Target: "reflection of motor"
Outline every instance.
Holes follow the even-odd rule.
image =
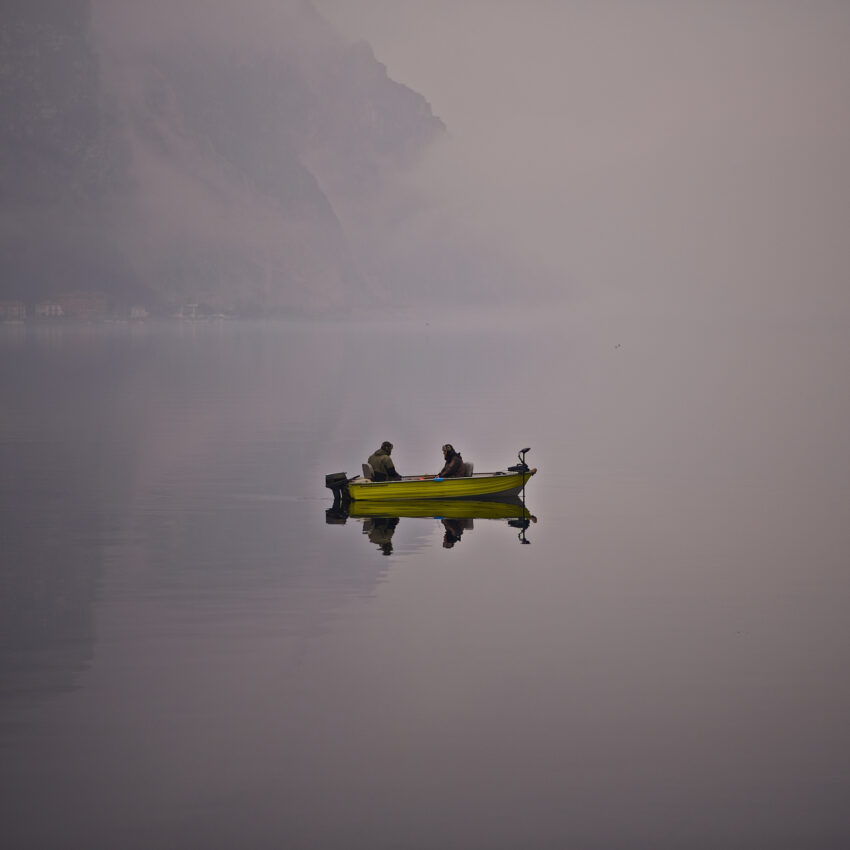
[[[330,508],[326,509],[326,524],[345,525],[348,517],[348,511],[341,504],[339,500],[335,498],[333,506]]]
[[[516,519],[508,521],[508,525],[514,528],[519,528],[520,530],[518,537],[521,544],[529,544],[530,546],[531,541],[526,539],[525,534],[527,529],[532,521],[536,521],[536,517],[531,517],[531,519]]]

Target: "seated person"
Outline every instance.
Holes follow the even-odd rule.
[[[371,466],[373,470],[373,480],[378,481],[397,480],[402,477],[396,472],[393,462],[390,457],[393,446],[390,442],[384,441],[379,448],[368,458],[368,462]]]
[[[456,452],[451,444],[445,444],[442,448],[445,461],[443,468],[436,477],[440,478],[459,477],[463,475],[464,467],[462,456]]]

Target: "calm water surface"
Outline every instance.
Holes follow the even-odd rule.
[[[558,326],[443,329],[410,321],[382,327],[336,324],[228,323],[0,326],[0,642],[0,814],[4,846],[18,848],[726,848],[842,848],[850,846],[849,627],[848,410],[836,400],[848,351],[843,334],[792,326],[768,344],[745,328],[692,328],[678,339],[612,337]],[[440,519],[403,517],[387,536],[358,518],[330,525],[324,474],[355,471],[385,438],[402,473],[436,473],[449,440],[481,471],[506,467],[524,445],[539,473],[528,487],[529,546],[506,520],[475,518],[450,549]]]

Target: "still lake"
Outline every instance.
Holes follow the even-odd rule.
[[[850,616],[850,558],[846,378],[848,343],[843,330],[785,321],[766,334],[745,322],[636,331],[561,321],[438,323],[400,319],[381,324],[216,321],[0,325],[0,825],[8,848],[589,848],[844,848],[850,845]],[[400,518],[387,547],[360,518],[328,523],[325,473],[355,472],[382,440],[391,440],[400,473],[436,473],[442,444],[450,441],[479,472],[507,467],[525,446],[538,473],[527,488],[529,546],[506,520],[476,518],[450,548],[440,518]]]

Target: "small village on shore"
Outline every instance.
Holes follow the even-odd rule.
[[[29,303],[22,300],[0,300],[0,323],[17,324],[32,321],[80,320],[89,322],[96,321],[142,321],[152,316],[176,318],[190,321],[229,318],[227,314],[215,312],[203,305],[192,303],[180,305],[176,310],[156,312],[141,304],[126,303],[120,304],[111,300],[104,294],[93,292],[71,292]]]

